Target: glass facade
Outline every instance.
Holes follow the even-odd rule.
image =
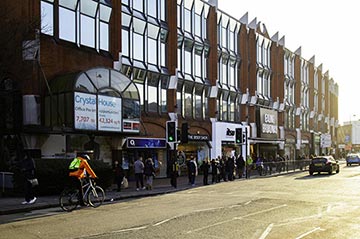
[[[237,102],[241,95],[240,86],[241,79],[238,72],[241,62],[241,56],[238,48],[240,41],[239,35],[240,23],[226,14],[219,12],[217,17],[218,51],[218,82],[219,92],[217,100],[218,116],[218,121],[225,121],[240,122],[240,104]]]
[[[257,49],[256,53],[257,65],[257,92],[260,97],[267,100],[271,99],[271,65],[270,56],[271,56],[270,52],[271,40],[259,34],[257,34],[256,43]]]
[[[166,92],[170,76],[169,76],[166,64],[166,50],[168,31],[169,31],[165,21],[166,17],[166,0],[152,0],[148,1],[138,0],[126,1],[128,0],[122,0],[122,27],[121,31],[122,67],[122,72],[132,79],[136,84],[140,92],[140,96],[141,108],[146,112],[152,112],[160,114],[167,112],[167,99]]]
[[[304,130],[309,131],[310,109],[310,101],[309,103],[310,97],[310,90],[309,73],[309,69],[308,62],[302,59],[301,62],[301,93],[300,98],[301,96],[301,101],[300,106],[302,110],[302,114],[301,112],[300,117],[301,129]]]
[[[177,54],[178,60],[177,65],[179,81],[177,89],[177,110],[183,118],[196,119],[204,119],[208,118],[208,96],[210,85],[207,76],[207,64],[209,44],[207,38],[207,32],[206,28],[209,6],[201,1],[186,0],[182,1],[177,1],[177,31],[178,35],[177,46],[178,47]]]
[[[62,40],[72,42],[80,46],[92,48],[98,50],[109,51],[109,42],[110,36],[109,25],[112,9],[109,1],[77,0],[59,0],[58,4],[54,4],[54,0],[43,0],[41,3],[41,14],[42,18],[41,25],[41,33],[48,35],[53,36]],[[56,16],[58,17],[58,21],[53,18]],[[58,25],[53,24],[57,21]],[[58,35],[54,36],[57,31]]]
[[[295,54],[291,52],[286,49],[284,57],[284,96],[286,101],[285,104],[286,109],[285,126],[287,128],[295,128],[295,115],[296,111],[295,102],[295,78],[294,74],[295,60]]]

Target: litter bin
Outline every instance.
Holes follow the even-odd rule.
[[[0,172],[0,184],[2,188],[2,193],[4,193],[6,189],[13,189],[13,177],[14,173],[10,172]]]

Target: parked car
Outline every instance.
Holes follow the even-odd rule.
[[[340,168],[338,161],[336,160],[331,156],[319,156],[314,158],[313,158],[310,163],[309,169],[309,173],[311,176],[315,172],[321,173],[322,172],[327,172],[328,174],[332,174],[334,171],[339,174]]]
[[[346,157],[346,164],[347,166],[351,166],[353,164],[359,164],[360,166],[360,154],[350,153],[352,154],[348,154]]]

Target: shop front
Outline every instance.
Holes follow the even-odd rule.
[[[271,158],[275,159],[277,154],[279,153],[280,146],[283,144],[284,140],[279,138],[278,127],[278,118],[277,111],[263,108],[259,108],[257,111],[257,119],[256,124],[251,124],[251,129],[252,135],[249,141],[251,145],[251,153],[257,157],[261,156],[267,159]]]
[[[129,176],[133,176],[133,165],[136,160],[141,156],[145,161],[148,157],[152,159],[157,173],[157,177],[167,177],[167,143],[165,138],[146,138],[130,137],[126,138],[122,148],[122,149],[113,151],[113,160],[118,160],[122,165],[123,169],[127,172]]]
[[[241,124],[221,122],[214,121],[212,124],[212,140],[211,142],[212,146],[211,153],[211,159],[219,157],[224,156],[230,157],[239,155],[241,153],[244,157],[249,150],[247,148],[247,140],[241,144],[235,144],[235,136],[236,128],[241,128],[244,133],[248,131],[247,127]],[[243,137],[247,139],[247,134]]]
[[[28,136],[31,147],[40,148],[42,157],[53,157],[57,158],[66,157],[72,157],[78,151],[92,151],[92,158],[96,160],[101,160],[109,164],[113,163],[116,152],[122,149],[122,143],[125,138],[139,135],[140,131],[140,103],[139,94],[136,85],[127,77],[121,73],[113,69],[109,68],[97,67],[82,72],[72,73],[56,77],[50,82],[50,86],[52,94],[45,96],[45,127],[51,129],[49,134],[33,134]]]
[[[180,166],[185,166],[186,162],[190,157],[190,156],[194,156],[196,158],[198,165],[201,165],[202,163],[205,159],[209,159],[210,161],[210,153],[211,145],[209,141],[210,138],[209,135],[193,134],[189,134],[188,137],[188,142],[186,143],[180,143],[177,148],[178,152],[178,155],[182,156],[181,157],[177,157],[181,160],[179,162]]]

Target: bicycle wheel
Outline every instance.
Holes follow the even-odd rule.
[[[79,203],[79,198],[78,200],[79,195],[79,191],[76,189],[64,189],[60,196],[59,200],[60,206],[64,211],[68,211],[69,212],[75,209]]]
[[[95,186],[88,192],[87,199],[89,204],[93,207],[98,207],[102,204],[105,199],[105,194],[103,189],[99,186]]]

